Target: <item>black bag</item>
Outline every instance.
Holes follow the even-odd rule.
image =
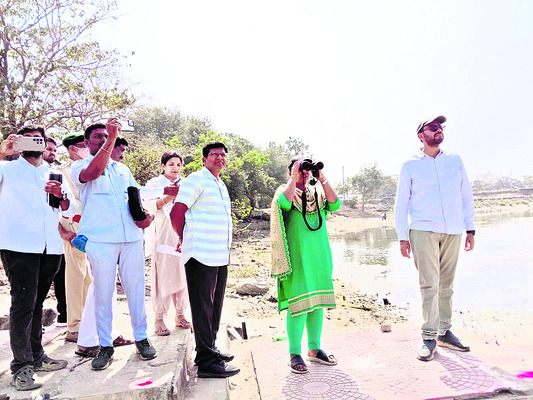
[[[142,206],[139,188],[131,186],[128,189],[128,204],[131,215],[134,221],[142,221],[146,219],[146,215]]]

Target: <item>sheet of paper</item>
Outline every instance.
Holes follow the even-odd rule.
[[[174,256],[181,257],[181,253],[176,251],[176,247],[175,247],[168,245],[160,245],[156,247],[156,252],[164,254],[172,255]]]

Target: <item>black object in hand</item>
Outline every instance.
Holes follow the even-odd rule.
[[[55,208],[59,208],[60,206],[61,199],[57,197],[51,193],[48,193],[48,202],[51,207]],[[56,181],[62,183],[62,174],[56,173],[50,173],[49,176],[49,180]]]
[[[141,203],[140,192],[137,187],[130,186],[128,189],[128,204],[130,212],[134,221],[142,221],[146,219],[146,215]]]

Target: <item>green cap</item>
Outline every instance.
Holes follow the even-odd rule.
[[[67,148],[71,145],[73,145],[81,142],[85,140],[84,133],[82,132],[77,132],[73,133],[70,133],[65,136],[62,141],[63,147],[64,145],[66,149]]]

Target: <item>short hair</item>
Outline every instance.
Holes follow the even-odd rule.
[[[45,139],[45,143],[51,143],[55,145],[56,147],[57,145],[57,144],[55,140],[52,138],[48,137]]]
[[[161,164],[162,164],[166,165],[168,161],[172,158],[176,157],[179,158],[182,163],[183,163],[183,159],[181,155],[175,151],[168,151],[164,153],[161,158]]]
[[[26,133],[37,131],[41,134],[42,137],[46,140],[45,130],[43,126],[39,125],[26,125],[28,126],[24,126],[17,131],[17,135],[22,135]]]
[[[122,137],[118,137],[115,142],[114,147],[115,148],[121,146],[119,145],[129,146],[129,145],[126,139]]]
[[[100,123],[94,123],[96,124],[92,124],[85,129],[84,135],[85,139],[89,139],[92,132],[93,131],[97,129],[106,129],[106,127],[104,124]]]
[[[228,154],[228,150],[225,144],[221,142],[211,142],[204,146],[202,151],[203,157],[207,157],[208,156],[211,149],[219,148],[223,148],[226,154],[227,152]]]

